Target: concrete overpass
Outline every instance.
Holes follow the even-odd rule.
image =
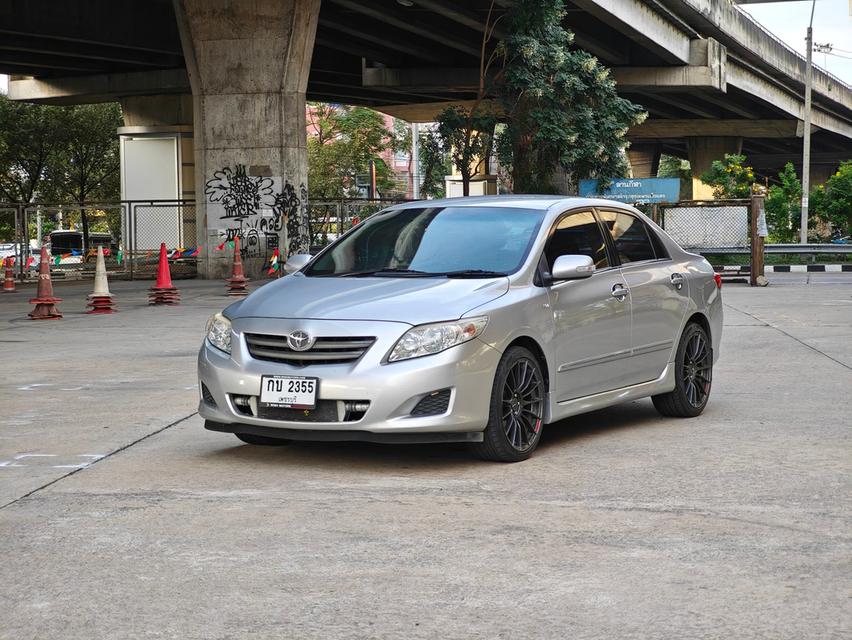
[[[410,120],[428,120],[448,102],[472,99],[480,44],[490,0],[194,0],[10,0],[0,5],[0,72],[11,73],[10,98],[59,104],[121,99],[126,115],[124,135],[173,134],[182,140],[181,194],[206,194],[198,203],[211,208],[210,220],[202,226],[212,233],[216,225],[210,183],[227,177],[222,171],[244,165],[249,177],[272,180],[279,191],[289,182],[296,189],[306,180],[304,112],[305,98],[367,105]],[[698,173],[725,152],[744,151],[760,174],[774,174],[788,161],[800,164],[805,60],[727,0],[568,0],[565,23],[576,35],[576,45],[591,52],[613,70],[621,94],[647,107],[650,119],[630,132],[630,159],[636,176],[653,174],[661,151],[689,158]],[[813,82],[813,171],[817,183],[852,154],[852,88],[818,68]],[[496,0],[497,14],[506,10],[513,0]]]

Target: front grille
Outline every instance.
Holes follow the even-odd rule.
[[[294,422],[338,422],[338,412],[337,401],[331,400],[318,400],[315,409],[311,410],[307,410],[287,408],[278,408],[258,406],[258,417],[263,419],[278,420]]]
[[[250,354],[254,359],[285,363],[296,366],[350,363],[359,360],[375,341],[375,337],[318,337],[311,349],[304,351],[295,351],[289,347],[286,336],[246,333],[245,338]]]
[[[242,415],[264,419],[291,422],[355,422],[363,418],[369,408],[370,404],[369,400],[318,400],[315,408],[310,410],[302,409],[267,407],[260,404],[258,396],[231,394],[231,400],[235,411]]]
[[[211,393],[204,383],[201,383],[201,393],[203,401],[212,407],[216,407],[217,405],[215,400]]]
[[[411,416],[420,416],[439,415],[445,413],[448,409],[451,393],[450,389],[444,389],[442,390],[433,392],[421,399],[411,412]]]

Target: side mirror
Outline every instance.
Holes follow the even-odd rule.
[[[286,261],[283,266],[284,271],[288,274],[298,271],[304,267],[313,257],[309,254],[297,254],[289,257]]]
[[[557,258],[552,269],[551,276],[552,281],[580,279],[590,277],[595,271],[595,266],[591,257],[582,255],[562,255]]]

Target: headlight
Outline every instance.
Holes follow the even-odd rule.
[[[227,353],[231,354],[231,323],[222,313],[217,313],[208,320],[207,327],[207,340],[215,347]]]
[[[482,333],[488,322],[488,316],[481,316],[462,320],[423,325],[412,328],[401,337],[392,350],[388,358],[389,362],[413,358],[437,353],[470,340]]]

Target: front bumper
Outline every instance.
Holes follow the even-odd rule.
[[[477,441],[487,423],[493,379],[501,354],[478,338],[431,356],[390,363],[384,362],[385,356],[410,325],[397,322],[272,319],[268,318],[245,318],[233,320],[232,353],[228,355],[213,347],[205,340],[198,357],[199,382],[206,388],[199,405],[199,413],[208,423],[208,429],[295,439],[325,439],[380,441]],[[318,401],[368,402],[369,406],[359,419],[326,422],[267,419],[248,414],[234,403],[235,396],[254,397],[255,408],[263,374],[319,377]],[[243,337],[245,332],[284,335],[299,329],[316,336],[375,336],[375,342],[359,360],[353,363],[298,366],[252,358]],[[422,397],[443,389],[450,389],[450,398],[446,411],[438,415],[410,415]]]

